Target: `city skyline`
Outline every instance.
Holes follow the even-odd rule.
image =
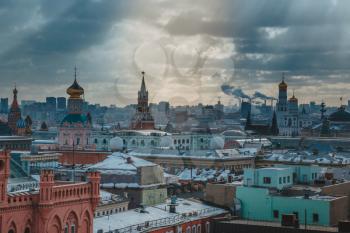
[[[79,81],[86,91],[85,99],[92,103],[122,106],[134,103],[141,79],[140,70],[145,70],[150,102],[168,101],[173,105],[191,105],[199,103],[212,104],[216,102],[219,95],[224,104],[236,103],[233,97],[223,94],[222,85],[228,85],[240,88],[252,96],[256,90],[270,96],[277,97],[277,85],[280,81],[282,72],[286,72],[286,80],[290,88],[289,97],[293,89],[300,103],[307,103],[312,100],[319,102],[323,99],[329,106],[340,106],[340,96],[345,100],[350,98],[348,93],[350,36],[346,29],[350,23],[350,19],[347,13],[350,3],[345,1],[318,1],[317,3],[300,1],[235,1],[205,2],[201,1],[187,2],[150,1],[146,4],[140,1],[61,1],[49,4],[40,0],[31,2],[2,3],[0,17],[4,34],[0,38],[0,72],[2,97],[10,97],[14,82],[20,91],[19,99],[43,100],[47,96],[65,96],[64,91],[67,85],[72,82],[74,74],[73,67],[77,64]]]
[[[192,106],[201,105],[212,105],[217,104],[219,100],[224,106],[231,107],[239,107],[241,104],[241,102],[251,102],[252,105],[263,105],[264,103],[268,106],[273,106],[274,108],[278,101],[278,99],[274,96],[267,96],[257,90],[253,93],[246,93],[240,88],[236,88],[233,86],[221,86],[222,90],[224,94],[218,97],[212,102],[202,102],[200,101],[196,103],[186,104],[173,104],[165,100],[160,99],[160,100],[154,102],[150,101],[150,104],[158,104],[162,102],[168,102],[171,107]],[[26,99],[18,97],[19,105],[23,107],[23,105],[30,105],[34,103],[44,103],[48,101],[48,98],[54,98],[57,102],[57,99],[63,99],[67,100],[68,98],[67,94],[65,93],[60,95],[42,96],[37,99]],[[348,100],[341,96],[338,101],[335,105],[327,105],[324,100],[316,101],[312,99],[308,102],[302,101],[298,104],[303,105],[312,103],[317,104],[325,103],[325,106],[333,108],[336,107],[349,105],[350,99]],[[137,105],[137,100],[127,104],[119,105],[115,103],[107,104],[96,102],[90,102],[84,98],[83,99],[89,104],[98,105],[102,106],[111,107],[125,107],[133,105]],[[236,103],[232,104],[231,105],[232,101],[226,104],[222,102],[222,96],[227,96],[232,100],[236,100]],[[2,95],[0,99],[7,99],[7,101],[12,101],[13,97],[10,95],[8,96]],[[289,97],[299,97],[295,95],[294,88],[289,95]],[[16,84],[12,87],[18,89]],[[13,90],[11,88],[11,95]],[[277,91],[279,89],[276,87]]]

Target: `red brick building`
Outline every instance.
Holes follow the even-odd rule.
[[[0,151],[0,232],[5,233],[60,233],[64,232],[77,233],[93,233],[93,213],[100,199],[99,189],[100,175],[98,172],[87,172],[88,182],[81,182],[77,183],[54,181],[54,174],[52,170],[44,170],[41,172],[39,189],[24,190],[13,192],[8,192],[7,185],[10,172],[10,158],[8,152]]]

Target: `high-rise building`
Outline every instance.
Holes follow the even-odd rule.
[[[51,111],[55,111],[56,109],[56,98],[54,97],[46,97],[46,106],[47,110]]]
[[[24,107],[32,105],[36,103],[36,101],[34,100],[22,100],[21,103],[21,108],[25,108]]]
[[[250,112],[251,114],[251,109],[252,107],[250,102],[242,101],[241,104],[241,108],[240,113],[243,118],[246,118],[247,117]]]
[[[8,113],[8,109],[9,107],[8,102],[8,98],[1,98],[0,113]]]
[[[138,93],[138,102],[136,112],[133,118],[131,123],[131,127],[132,129],[143,130],[154,129],[155,125],[153,117],[151,114],[148,102],[148,91],[147,91],[144,78],[145,72],[142,72],[142,81],[140,90]]]
[[[67,102],[65,97],[58,97],[57,100],[57,109],[60,110],[66,110],[67,106],[66,108],[66,104]]]

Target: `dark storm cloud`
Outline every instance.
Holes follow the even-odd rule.
[[[234,1],[225,1],[217,7],[212,7],[212,12],[184,12],[180,15],[172,18],[165,27],[173,35],[187,35],[205,34],[233,38],[237,54],[234,58],[235,67],[242,70],[261,71],[271,71],[267,76],[275,76],[282,71],[286,71],[293,75],[310,75],[310,80],[321,77],[326,81],[329,74],[342,74],[348,78],[346,74],[349,70],[350,50],[350,35],[347,30],[350,26],[349,1],[330,1],[326,0],[316,1],[309,1],[297,0],[293,1],[283,0],[236,0]],[[340,76],[336,78],[340,82],[345,80]],[[275,81],[270,77],[266,81]]]
[[[32,29],[27,32],[25,28],[16,33],[22,38],[14,36],[18,41],[14,46],[6,49],[0,56],[0,65],[3,82],[7,79],[13,80],[13,75],[17,76],[18,81],[28,81],[41,83],[43,79],[46,81],[55,81],[54,77],[56,69],[63,68],[72,68],[76,62],[75,55],[80,51],[103,42],[112,25],[124,16],[126,5],[124,1],[93,1],[79,0],[77,1],[38,1],[31,5],[28,3],[15,5],[2,6],[4,14],[0,14],[1,19],[0,22],[8,22],[9,26],[3,29],[4,34],[12,32],[16,26],[24,24],[28,21],[32,20],[34,12],[42,22],[32,22],[39,24],[36,29],[34,24]],[[21,13],[30,12],[21,16]],[[17,14],[21,19],[16,19]]]
[[[197,36],[201,38],[198,42],[198,47],[209,45],[222,52],[223,48],[230,50],[226,56],[209,57],[207,61],[212,61],[211,66],[204,68],[213,69],[212,73],[222,70],[230,77],[231,70],[234,70],[232,77],[246,90],[254,93],[259,84],[276,84],[280,79],[282,71],[286,72],[289,81],[296,87],[345,83],[349,82],[350,40],[350,13],[350,1],[344,0],[292,0],[222,0],[218,1],[206,0],[151,1],[95,0],[61,0],[57,1],[37,0],[0,1],[0,70],[1,92],[15,81],[20,85],[32,88],[43,88],[55,85],[66,85],[72,80],[73,68],[76,63],[86,83],[93,84],[107,79],[111,81],[115,72],[123,83],[133,75],[132,70],[125,68],[122,74],[119,68],[114,67],[118,60],[131,63],[133,56],[126,53],[127,49],[133,51],[142,43],[152,41],[152,35],[156,37],[158,32],[165,45],[191,47],[187,43]],[[107,50],[111,35],[121,38],[123,54],[114,46],[113,57]],[[178,75],[173,75],[174,85],[179,82]],[[182,59],[186,65],[189,59],[185,54]],[[167,41],[174,41],[181,44],[172,44]],[[208,39],[219,42],[208,43]],[[117,23],[118,30],[112,31]],[[89,50],[96,47],[98,52]],[[125,30],[118,35],[120,28]],[[217,85],[225,84],[226,80]],[[101,51],[100,46],[107,51]],[[228,58],[232,54],[232,61]]]

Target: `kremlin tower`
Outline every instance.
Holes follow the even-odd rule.
[[[90,114],[84,115],[83,112],[83,98],[80,96],[84,95],[84,89],[78,84],[76,76],[76,67],[75,69],[75,78],[73,84],[68,88],[66,92],[69,96],[68,103],[68,114],[64,118],[61,123],[59,127],[59,134],[58,138],[60,149],[65,149],[72,150],[70,149],[83,150],[92,148],[92,144],[90,144],[90,139],[92,126],[92,122]]]
[[[135,115],[134,116],[131,123],[131,128],[137,130],[145,130],[154,129],[155,125],[154,120],[150,112],[149,106],[148,103],[148,91],[147,91],[144,78],[145,72],[142,72],[142,81],[140,90],[138,93],[138,102]]]
[[[17,134],[17,124],[21,119],[21,111],[18,104],[17,96],[18,92],[15,85],[15,87],[13,90],[13,102],[12,102],[8,116],[8,125],[11,130],[11,132],[13,135]]]

